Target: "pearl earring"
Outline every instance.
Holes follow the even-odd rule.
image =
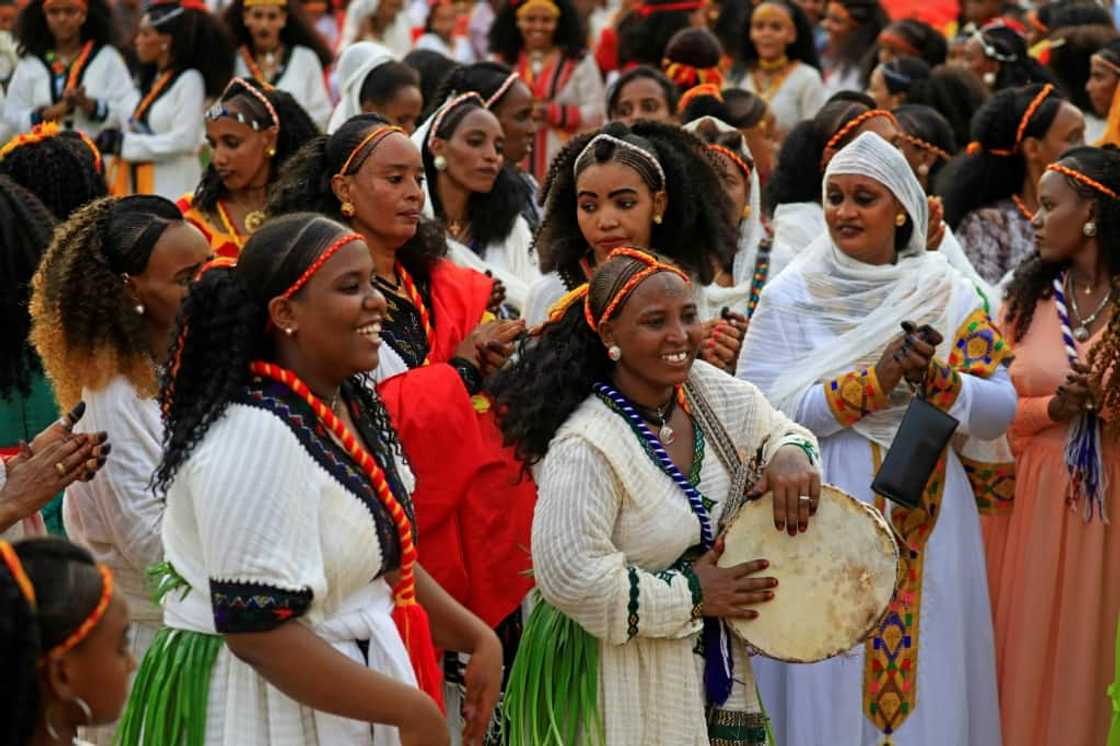
[[[622,355],[621,349],[616,345],[610,345],[607,350],[607,354],[610,360],[617,362],[621,359]]]
[[[447,160],[443,155],[436,155],[433,160],[433,164],[437,171],[445,171],[448,165]]]
[[[1094,237],[1097,233],[1097,227],[1094,221],[1089,221],[1084,224],[1082,228],[1084,236],[1090,238]]]
[[[994,72],[987,72],[983,74],[982,79],[985,85],[989,87],[993,86],[996,81],[996,76]]]
[[[287,336],[291,336],[294,332],[294,328],[284,328],[284,332]]]
[[[145,306],[142,304],[138,304],[134,307],[135,313],[142,316],[145,312]]]
[[[919,175],[923,176],[928,176],[930,169],[928,165],[923,163],[918,166],[918,171]]]
[[[269,147],[266,152],[268,157],[271,158],[275,156],[277,152],[275,147]]]

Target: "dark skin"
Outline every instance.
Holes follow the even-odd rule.
[[[294,372],[325,403],[336,402],[341,383],[355,374],[376,369],[379,360],[380,328],[387,304],[374,285],[374,263],[370,249],[363,241],[354,241],[341,247],[292,299],[275,298],[267,305],[273,329],[276,363]],[[398,727],[405,746],[441,746],[449,742],[445,721],[434,701],[423,692],[370,669],[346,657],[301,623],[286,623],[269,632],[225,635],[225,641],[235,655],[249,663],[272,684],[306,706],[365,722],[386,723]],[[448,595],[417,564],[416,569],[417,597],[430,615],[434,643],[440,648],[471,653],[466,675],[468,707],[464,743],[478,745],[496,703],[501,681],[502,646],[492,630]],[[357,431],[346,407],[335,407],[335,413],[352,433]]]

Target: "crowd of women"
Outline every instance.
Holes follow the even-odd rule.
[[[723,744],[959,746],[1120,744],[1120,543],[1113,531],[1120,474],[1120,77],[1120,35],[1107,8],[1082,0],[1028,6],[973,0],[952,7],[873,0],[641,0],[602,5],[558,0],[321,3],[314,0],[163,0],[141,7],[132,0],[0,0],[0,302],[5,320],[0,364],[0,658],[10,665],[0,724],[3,743],[186,744]],[[783,593],[764,556],[724,568],[724,532],[744,500],[772,494],[774,532],[813,542],[822,482],[838,487],[885,516],[900,551],[899,576],[889,608],[861,645],[828,660],[802,665],[760,656],[737,634]],[[956,430],[910,506],[890,502],[870,488],[919,398],[956,421]]]

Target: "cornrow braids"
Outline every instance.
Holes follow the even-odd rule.
[[[56,229],[54,237],[33,280],[30,310],[32,325],[30,337],[53,384],[60,408],[68,409],[79,401],[83,387],[100,390],[117,374],[125,376],[142,396],[152,396],[157,388],[147,333],[142,317],[134,312],[122,275],[143,273],[157,241],[167,227],[183,219],[174,204],[158,196],[137,196],[123,198],[103,198],[84,207]]]
[[[31,280],[50,242],[56,219],[33,194],[5,176],[0,176],[0,244],[4,249],[0,254],[0,315],[5,321],[0,336],[0,397],[30,396],[31,375],[41,369],[39,359],[28,341],[31,323],[28,307]]]
[[[57,220],[66,220],[80,207],[107,194],[106,182],[97,170],[94,154],[76,133],[64,132],[55,137],[51,137],[16,148],[0,161],[0,172],[36,195]]]

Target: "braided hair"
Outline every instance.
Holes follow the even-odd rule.
[[[30,294],[30,282],[50,242],[55,219],[34,195],[7,177],[0,176],[0,246],[5,247],[0,255],[0,315],[5,321],[0,337],[0,397],[30,396],[32,374],[42,369],[38,357],[28,343],[31,321],[27,308]]]
[[[918,139],[951,155],[957,151],[957,144],[948,121],[935,110],[927,106],[906,104],[896,108],[893,112],[905,134]],[[930,167],[927,183],[934,184],[947,162],[944,158],[937,158]]]
[[[231,402],[250,380],[250,363],[257,359],[274,360],[275,352],[271,335],[266,333],[269,302],[283,294],[335,240],[348,231],[341,223],[313,213],[294,213],[268,221],[249,238],[234,267],[213,267],[192,285],[180,311],[178,335],[170,356],[174,363],[163,374],[159,392],[164,424],[163,455],[153,480],[156,491],[163,494],[213,424],[221,418]],[[399,450],[399,444],[384,406],[362,386],[349,386],[348,391],[359,398],[361,418],[368,418],[383,443]]]
[[[344,224],[348,219],[341,213],[341,203],[331,186],[331,179],[342,168],[352,152],[374,128],[387,125],[388,121],[376,114],[362,114],[349,119],[334,134],[317,136],[311,139],[287,161],[280,177],[271,187],[266,211],[270,217],[307,211],[317,212]],[[422,219],[415,235],[398,250],[397,257],[409,273],[419,281],[425,283],[429,281],[431,263],[445,255],[447,251],[444,230],[431,220]],[[368,157],[368,152],[353,161],[349,173],[356,173]]]
[[[286,20],[284,27],[279,31],[279,38],[282,44],[290,50],[297,46],[303,46],[311,50],[317,57],[324,68],[332,64],[333,56],[329,47],[307,19],[302,3],[297,0],[287,0],[284,9]],[[244,0],[233,0],[223,14],[223,21],[237,44],[253,49],[252,35],[244,21],[245,7]]]
[[[1005,294],[1005,308],[1006,318],[1013,342],[1021,341],[1030,328],[1038,301],[1053,296],[1052,281],[1068,268],[1070,261],[1054,263],[1044,261],[1037,250],[1017,268]],[[1081,198],[1095,202],[1094,222],[1097,226],[1097,245],[1105,255],[1105,262],[1113,279],[1120,274],[1120,253],[1114,248],[1120,245],[1120,203],[1077,181],[1066,177],[1066,182]],[[1119,298],[1114,307],[1107,334],[1090,352],[1088,361],[1093,373],[1094,385],[1105,394],[1100,407],[1112,411],[1120,402],[1120,378],[1115,377],[1105,386],[1104,374],[1115,366],[1120,356],[1120,309]],[[1071,149],[1063,154],[1058,163],[1076,170],[1120,193],[1120,151],[1110,145],[1102,148],[1083,146]]]
[[[795,40],[786,47],[787,59],[799,61],[818,70],[821,68],[819,56],[816,46],[813,28],[806,14],[797,3],[786,0],[765,0],[752,6],[749,11],[743,33],[742,50],[742,70],[733,70],[732,75],[741,74],[748,68],[756,64],[759,58],[757,50],[750,38],[750,30],[754,14],[762,4],[775,5],[782,8],[791,16],[795,31]]]
[[[273,182],[281,172],[287,160],[305,143],[318,134],[318,129],[307,113],[289,93],[263,84],[255,80],[246,80],[245,83],[235,82],[229,87],[220,99],[220,103],[235,103],[239,111],[245,111],[264,129],[275,126],[280,127],[275,146],[275,154],[271,157],[269,167],[269,183]],[[226,189],[212,162],[203,175],[194,195],[193,204],[204,211],[213,212],[219,200],[226,195]],[[246,91],[246,85],[250,86],[268,99],[280,121],[274,122],[271,115],[256,97]]]
[[[12,151],[0,161],[0,172],[37,196],[52,214],[59,220],[66,220],[76,210],[89,202],[107,194],[105,178],[97,171],[95,156],[89,146],[75,132],[63,132],[56,136],[23,145]]]
[[[645,160],[608,141],[601,141],[585,158],[589,163],[622,162],[634,169],[653,192],[665,189],[669,199],[662,223],[653,225],[650,239],[654,246],[699,279],[702,284],[711,283],[713,276],[713,259],[721,266],[730,266],[736,250],[736,228],[729,222],[726,209],[721,199],[724,192],[720,176],[712,165],[702,142],[679,127],[648,121],[637,121],[631,129],[619,122],[610,123],[597,132],[585,133],[572,139],[555,157],[542,188],[540,200],[546,209],[535,239],[542,272],[558,271],[570,287],[584,281],[580,262],[591,250],[579,227],[575,171],[577,159],[594,137],[601,133],[621,139],[653,155],[663,168],[666,184],[660,184],[660,177]],[[721,195],[712,199],[697,199],[695,195]]]
[[[0,561],[0,659],[5,661],[6,696],[0,698],[0,744],[27,744],[43,713],[39,661],[42,655],[68,638],[93,611],[100,599],[104,582],[89,551],[60,538],[42,537],[21,540],[12,546],[34,591],[36,606],[32,608],[5,562]]]
[[[972,140],[979,144],[980,152],[958,156],[943,173],[935,191],[944,198],[945,220],[955,230],[965,216],[974,210],[1008,198],[1019,192],[1026,177],[1026,161],[1016,145],[1016,136],[1022,119],[1031,103],[1042,90],[1041,84],[998,91],[976,114],[972,126]],[[1044,99],[1025,127],[1023,137],[1044,138],[1066,99],[1055,91]],[[1015,151],[1010,155],[996,155],[993,151]]]
[[[608,118],[618,118],[618,111],[619,99],[626,85],[635,80],[642,79],[648,79],[654,81],[663,91],[667,109],[671,113],[675,112],[680,94],[678,87],[658,68],[645,65],[638,65],[623,73],[608,90],[607,107]]]
[[[495,18],[489,33],[489,50],[498,60],[510,65],[517,65],[524,46],[524,41],[517,23],[518,3],[504,3]],[[578,12],[570,0],[553,0],[559,11],[553,42],[566,58],[581,59],[587,51],[587,43]]]
[[[930,106],[944,116],[951,126],[956,142],[962,144],[969,142],[970,125],[974,114],[989,98],[989,91],[979,78],[969,69],[956,65],[940,65],[932,70],[928,78],[916,80],[911,84],[907,96],[907,103]]]
[[[42,58],[55,47],[55,41],[47,23],[44,7],[44,0],[32,0],[20,12],[14,30],[14,35],[18,44],[17,50],[20,55],[31,55]],[[116,46],[117,41],[111,8],[106,0],[87,0],[86,11],[86,19],[80,30],[81,42],[94,41],[95,47],[104,46]]]
[[[544,458],[556,433],[585,399],[591,395],[593,383],[607,381],[614,367],[596,330],[590,328],[584,314],[584,301],[578,300],[569,306],[557,320],[548,322],[537,335],[524,339],[511,363],[494,374],[487,387],[494,401],[505,443],[513,445],[516,457],[523,461],[527,469]],[[601,265],[589,281],[588,298],[593,314],[598,317],[625,283],[648,266],[630,256],[615,256]],[[616,313],[620,313],[629,299],[624,297]],[[667,264],[672,260],[653,255]]]
[[[32,325],[30,337],[53,384],[60,408],[69,409],[80,399],[83,387],[99,390],[118,374],[125,376],[143,397],[155,394],[156,385],[146,328],[142,317],[134,312],[121,275],[138,275],[144,273],[156,243],[167,228],[184,220],[175,204],[161,197],[139,195],[121,198],[103,198],[83,207],[57,228],[51,244],[33,280],[30,310]]]

